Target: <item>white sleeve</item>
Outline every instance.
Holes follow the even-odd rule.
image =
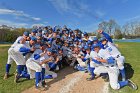
[[[98,57],[97,53],[95,51],[91,51],[90,56],[90,58],[93,58]]]
[[[110,57],[111,57],[111,56],[107,50],[103,49],[101,49],[98,54],[98,56],[104,59],[106,59]]]

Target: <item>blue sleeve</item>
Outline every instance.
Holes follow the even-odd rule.
[[[113,43],[112,39],[107,33],[103,32],[102,31],[103,36],[110,42]]]
[[[21,52],[30,52],[30,49],[28,48],[22,47],[18,50]]]
[[[34,59],[36,60],[40,58],[41,56],[38,54],[34,54]]]
[[[83,58],[82,60],[84,63],[87,59],[88,58]]]
[[[84,53],[84,57],[86,57],[87,53]]]
[[[100,64],[102,63],[94,59],[91,60],[98,64]]]
[[[107,60],[108,64],[114,64],[115,62],[114,58],[113,57],[109,57]]]
[[[98,43],[100,47],[100,48],[104,49],[104,45],[100,42],[98,42]]]
[[[20,40],[19,39],[17,43],[20,44]]]

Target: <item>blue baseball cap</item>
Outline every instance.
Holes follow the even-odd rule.
[[[93,43],[92,48],[100,47],[101,46],[97,43],[98,44],[94,44]]]
[[[50,48],[47,49],[48,52],[52,52],[52,49]]]
[[[25,36],[29,36],[29,32],[25,32],[23,33]]]
[[[92,44],[92,43],[89,39],[87,43],[88,44]]]
[[[100,40],[101,43],[103,41],[107,39],[105,37],[101,37]]]
[[[82,33],[85,35],[88,35],[87,32]]]
[[[37,30],[35,29],[32,30],[33,33],[37,33]]]
[[[95,37],[94,36],[93,41],[97,41],[98,39],[99,38]]]
[[[85,51],[86,50],[91,48],[90,47],[86,45],[87,46],[84,46]]]
[[[31,37],[32,42],[33,41],[36,41],[38,39],[34,37]]]

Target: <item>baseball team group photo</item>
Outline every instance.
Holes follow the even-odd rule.
[[[20,1],[16,0],[10,1],[1,0],[0,3],[0,69],[0,93],[69,93],[140,93],[139,87],[140,85],[140,60],[139,56],[140,50],[140,12],[138,4],[140,3],[138,0],[133,1],[129,0],[86,0],[28,0]]]

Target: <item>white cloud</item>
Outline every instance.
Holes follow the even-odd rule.
[[[140,15],[130,18],[126,19],[126,21],[138,21],[136,20],[140,19]]]
[[[4,20],[0,20],[0,25],[6,25],[14,27],[24,27],[28,25],[27,23],[17,23],[12,21]]]
[[[105,13],[102,12],[98,10],[99,11],[94,11],[97,9],[92,10],[89,5],[88,5],[86,0],[79,0],[81,1],[77,0],[49,0],[51,3],[55,8],[58,12],[62,14],[69,13],[73,14],[79,17],[90,16],[90,17],[94,17],[99,16],[97,17],[102,17]]]
[[[0,9],[0,14],[4,14],[13,15],[17,17],[25,18],[28,20],[37,21],[41,20],[41,18],[33,17],[31,15],[27,14],[22,11],[13,10],[7,9]],[[20,19],[21,18],[19,18],[19,19]]]

